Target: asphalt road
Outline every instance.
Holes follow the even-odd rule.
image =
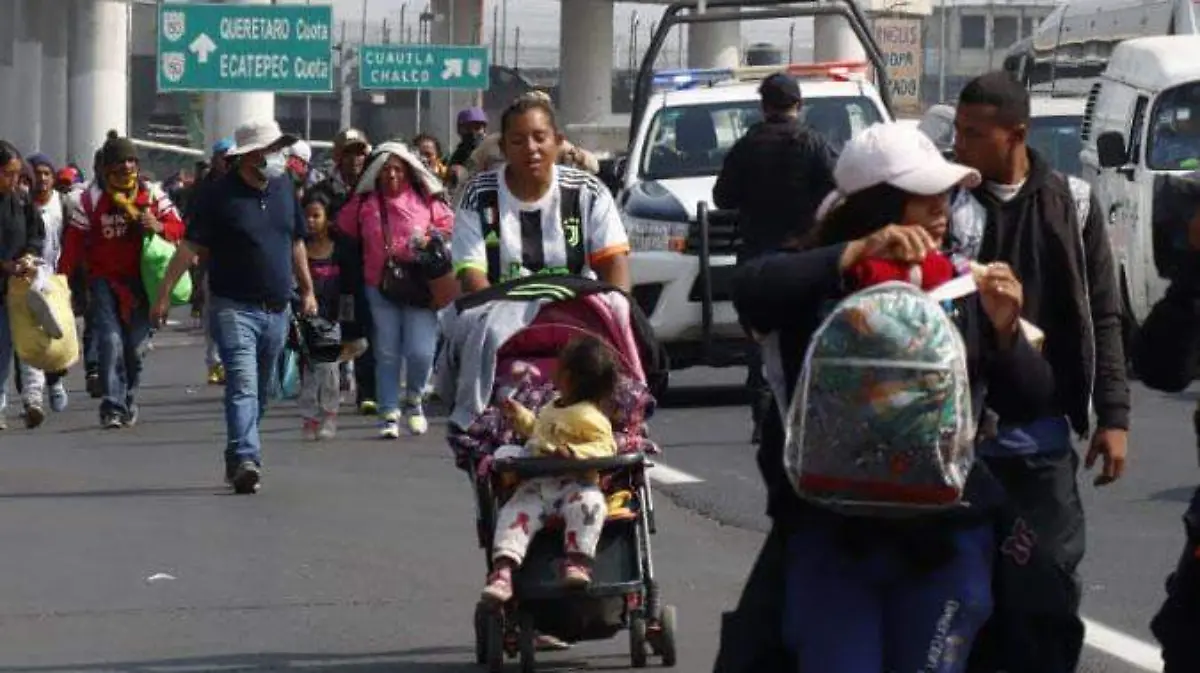
[[[190,337],[167,333],[148,361],[141,424],[132,430],[102,432],[97,426],[95,402],[76,392],[71,409],[32,433],[19,427],[0,434],[0,541],[0,671],[389,671],[478,672],[473,664],[471,613],[482,582],[483,558],[475,543],[469,485],[454,469],[438,425],[424,438],[382,443],[367,419],[346,415],[339,439],[327,444],[302,444],[295,410],[289,402],[276,407],[265,422],[266,468],[263,492],[255,497],[230,497],[220,483],[223,430],[217,388],[202,385],[202,355]],[[680,606],[679,670],[689,673],[712,670],[720,612],[733,604],[765,529],[760,483],[748,439],[748,416],[734,387],[742,373],[698,370],[682,374],[651,427],[667,452],[657,475],[659,532],[654,555],[666,600]],[[1189,422],[1192,401],[1137,391],[1131,472],[1123,482],[1105,489],[1084,488],[1090,518],[1086,613],[1096,623],[1083,671],[1150,671],[1122,660],[1154,659],[1146,624],[1161,598],[1162,580],[1179,549],[1179,516],[1198,473]],[[539,657],[546,671],[628,670],[627,642],[623,637]]]

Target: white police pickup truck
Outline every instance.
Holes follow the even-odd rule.
[[[874,86],[862,77],[859,64],[811,64],[714,70],[683,70],[655,72],[654,89],[620,171],[618,204],[632,244],[631,267],[634,298],[647,316],[674,370],[700,365],[722,367],[746,364],[748,343],[730,300],[729,286],[738,242],[735,214],[712,210],[712,190],[729,148],[762,117],[757,86],[768,75],[784,69],[797,78],[802,92],[801,121],[825,135],[835,150],[868,125],[892,119]]]

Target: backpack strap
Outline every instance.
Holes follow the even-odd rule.
[[[581,187],[570,187],[562,186],[560,190],[560,220],[563,231],[566,248],[567,269],[571,275],[581,275],[586,267],[586,243],[583,230],[583,220]]]
[[[500,233],[500,224],[498,190],[494,189],[482,189],[475,194],[476,202],[486,254],[487,278],[490,284],[494,285],[500,283],[501,269],[500,254],[501,248]]]

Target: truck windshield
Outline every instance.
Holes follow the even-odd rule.
[[[1163,92],[1156,103],[1151,119],[1147,157],[1148,168],[1162,170],[1200,170],[1200,82],[1192,82]]]
[[[762,119],[762,113],[757,100],[664,107],[656,112],[652,120],[641,160],[642,178],[654,180],[718,175],[729,148],[754,124]],[[882,119],[877,107],[869,98],[861,96],[806,98],[801,109],[801,121],[822,133],[835,150],[839,150],[850,137]]]
[[[1082,168],[1080,157],[1082,146],[1080,135],[1082,116],[1071,115],[1035,117],[1031,119],[1028,144],[1057,170],[1068,175],[1081,176]]]

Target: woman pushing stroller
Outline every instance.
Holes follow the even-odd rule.
[[[962,462],[969,467],[955,507],[888,517],[825,506],[805,493],[783,455],[806,430],[772,413],[766,420],[758,461],[767,485],[773,532],[744,593],[739,612],[727,617],[719,671],[786,670],[880,673],[887,671],[959,672],[964,669],[973,638],[991,612],[991,572],[995,546],[992,520],[1004,496],[981,463]],[[1052,402],[1054,384],[1051,368],[1021,331],[1022,286],[1007,266],[970,267],[955,264],[939,252],[948,226],[948,193],[956,186],[978,184],[978,172],[946,161],[923,133],[894,124],[877,124],[854,138],[844,148],[834,172],[837,189],[818,213],[819,222],[803,250],[762,257],[739,270],[733,297],[742,322],[765,342],[768,379],[781,403],[804,391],[807,410],[815,408],[806,351],[824,330],[826,309],[851,293],[885,281],[907,281],[929,291],[958,275],[972,274],[979,293],[942,301],[942,307],[961,336],[945,341],[963,352],[971,403],[961,409],[993,408],[1004,418],[1038,418]],[[861,419],[887,408],[873,398],[848,407]],[[898,477],[890,495],[910,493]],[[973,433],[973,418],[958,426],[964,434]],[[897,443],[908,427],[896,425],[892,439]],[[904,474],[908,464],[893,464],[895,474]],[[759,659],[738,661],[740,651]],[[887,405],[911,393],[902,389]]]

